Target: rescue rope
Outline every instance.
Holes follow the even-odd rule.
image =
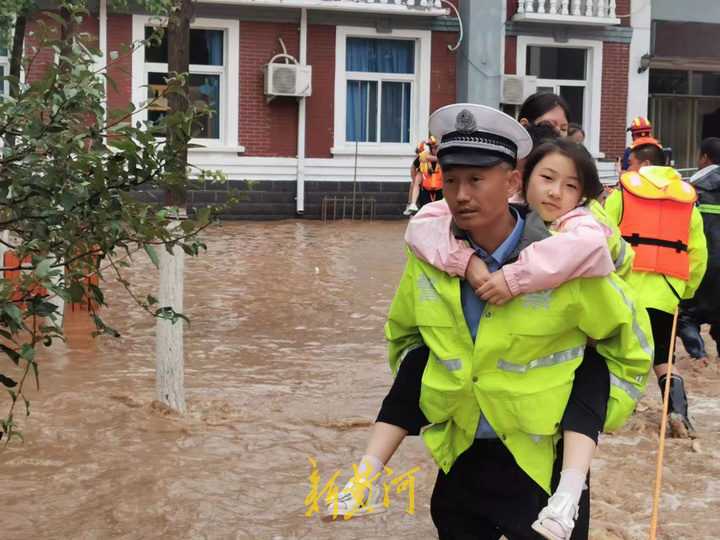
[[[650,540],[655,540],[657,533],[658,509],[661,488],[662,466],[664,454],[664,448],[666,433],[666,428],[669,404],[670,386],[672,371],[673,357],[675,345],[678,315],[679,307],[676,307],[674,313],[668,362],[668,370],[666,377],[660,432],[660,441],[658,453],[658,458],[653,501],[650,531]]]

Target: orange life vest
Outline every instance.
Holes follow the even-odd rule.
[[[631,172],[622,175],[620,182],[622,187],[623,211],[619,227],[623,238],[632,246],[635,253],[633,270],[652,272],[676,277],[685,280],[689,280],[689,268],[688,247],[690,224],[694,203],[698,198],[693,186],[681,180],[679,174],[671,167],[643,167],[639,173]]]
[[[422,188],[428,191],[438,191],[442,189],[443,185],[442,173],[439,164],[435,166],[434,170],[427,166],[427,163],[421,163],[422,183]]]

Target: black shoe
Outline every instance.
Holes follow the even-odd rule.
[[[689,417],[687,396],[684,387],[684,382],[681,376],[672,373],[670,381],[668,412],[668,419],[671,437],[680,438],[692,438],[695,434],[695,429]],[[667,375],[663,375],[657,379],[663,397],[664,399]]]

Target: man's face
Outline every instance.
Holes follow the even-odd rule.
[[[480,231],[484,229],[491,228],[496,224],[502,223],[501,219],[508,213],[507,199],[518,191],[521,182],[519,173],[511,168],[509,164],[501,163],[490,168],[468,167],[452,167],[447,170],[443,169],[443,194],[456,223],[460,228],[471,232]]]
[[[698,169],[703,169],[711,165],[712,163],[706,154],[700,154],[698,159],[697,164]]]
[[[628,159],[628,165],[629,163],[628,171],[637,172],[644,166],[649,165],[649,161],[642,162],[639,160],[634,152],[631,152]]]

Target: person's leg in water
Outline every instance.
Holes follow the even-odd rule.
[[[712,338],[716,345],[716,349],[720,352],[720,325],[716,322],[712,322],[710,325],[709,335]]]
[[[700,333],[700,324],[695,316],[691,312],[687,311],[681,310],[678,318],[677,329],[677,334],[691,358],[698,360],[707,365],[708,359],[703,338]]]
[[[409,196],[408,204],[404,213],[404,215],[410,215],[418,211],[418,207],[417,203],[419,198],[422,181],[422,173],[418,170],[415,176],[412,184],[410,189]]]
[[[610,390],[610,379],[609,372],[605,359],[599,355],[594,347],[587,347],[583,361],[576,371],[571,394],[561,424],[563,431],[563,457],[559,483],[546,508],[541,511],[537,521],[533,525],[533,529],[545,538],[553,540],[569,538],[578,517],[578,507],[589,472],[592,459],[605,423]],[[590,516],[582,516],[584,521]]]
[[[655,346],[654,369],[662,396],[665,397],[665,391],[668,369],[668,362],[671,345],[671,339],[673,320],[673,314],[648,307],[647,311],[650,319]],[[690,420],[688,408],[688,402],[683,380],[673,359],[673,365],[670,383],[668,414],[669,437],[677,438],[694,438],[695,430]]]
[[[421,428],[429,424],[419,406],[422,378],[430,352],[428,347],[424,344],[407,353],[399,367],[393,385],[384,400],[363,455],[358,466],[358,477],[363,478],[363,474],[371,468],[370,472],[364,476],[366,482],[371,480],[372,492],[362,497],[373,497],[352,515],[356,516],[368,514],[367,507],[369,502],[374,508],[373,513],[382,513],[386,509],[380,504],[374,504],[380,501],[380,487],[385,473],[384,468],[407,435],[419,435]],[[339,495],[338,504],[338,517],[349,513],[358,504],[350,490],[354,484],[351,479]],[[333,502],[326,508],[325,519],[332,519],[334,507]]]

